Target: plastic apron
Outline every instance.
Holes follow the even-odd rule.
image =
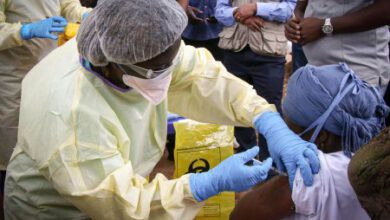
[[[24,77],[40,60],[57,47],[57,42],[49,39],[39,39],[37,38],[26,41],[22,40],[18,36],[21,24],[35,22],[44,19],[48,17],[65,15],[67,20],[74,21],[82,12],[88,9],[82,8],[76,0],[7,0],[0,0],[0,39],[0,170],[5,170],[17,139],[17,132],[19,113],[21,90],[21,83]]]
[[[254,117],[266,111],[275,111],[275,107],[259,97],[251,86],[227,72],[220,62],[216,62],[208,51],[201,48],[197,49],[183,44],[179,52],[179,61],[174,70],[167,99],[155,107],[134,90],[121,90],[110,84],[99,74],[95,74],[84,64],[80,64],[75,39],[72,39],[42,60],[24,79],[23,84],[18,142],[7,169],[7,176],[5,186],[5,219],[28,219],[32,216],[41,219],[136,219],[175,219],[182,220],[194,218],[202,205],[194,200],[189,185],[189,175],[185,175],[178,179],[168,180],[160,173],[149,183],[144,177],[148,176],[163,155],[167,133],[167,110],[185,117],[211,123],[250,126]]]

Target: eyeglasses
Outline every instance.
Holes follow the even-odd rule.
[[[127,65],[116,64],[121,71],[125,74],[130,75],[135,75],[134,73],[135,71],[136,75],[141,76],[141,78],[152,79],[157,77],[171,68],[172,64],[168,65],[170,66],[165,67],[155,70],[151,69],[147,69],[133,64]]]

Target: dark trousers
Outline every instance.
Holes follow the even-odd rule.
[[[390,84],[389,82],[387,89],[385,93],[384,99],[385,99],[387,105],[390,106]],[[389,126],[390,126],[390,115],[389,115],[386,120],[386,125]],[[390,50],[390,41],[389,43],[389,52]],[[389,54],[389,60],[390,58],[390,52]],[[390,29],[389,27],[389,31],[390,33]]]
[[[384,98],[385,101],[388,106],[390,106],[390,82],[385,93]],[[390,126],[390,115],[389,115],[386,120],[386,126]]]
[[[274,104],[280,113],[281,111],[281,102],[285,70],[284,66],[286,61],[284,57],[276,57],[256,54],[248,47],[239,52],[225,51],[223,63],[229,72],[240,78],[253,86],[257,93],[259,95],[266,99],[270,103]],[[255,130],[251,128],[235,127],[235,136],[237,141],[240,145],[242,151],[257,145],[261,147],[260,159],[263,159],[269,156],[269,154],[264,137],[259,134],[259,143],[257,143]]]
[[[292,49],[292,71],[294,72],[301,67],[306,65],[308,62],[303,50],[302,46],[299,44],[293,44]]]
[[[218,47],[219,39],[220,38],[202,41],[190,40],[191,39],[182,38],[184,41],[186,45],[190,45],[196,47],[201,47],[205,48],[210,51],[213,56],[216,60],[221,61],[223,60],[223,54],[224,56],[223,50]]]
[[[0,173],[0,220],[5,218],[4,217],[3,202],[4,198],[4,184],[6,175],[6,171],[1,170]]]

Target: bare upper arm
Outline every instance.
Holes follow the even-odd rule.
[[[231,214],[230,217],[231,220],[237,220],[241,219],[250,220],[256,220],[260,219],[264,220],[269,219],[280,219],[288,216],[294,213],[293,207],[295,206],[291,197],[291,190],[289,186],[288,179],[289,178],[281,176],[277,176],[255,188],[251,191],[244,195],[237,203],[235,208]]]

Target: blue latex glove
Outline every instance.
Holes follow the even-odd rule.
[[[65,26],[67,25],[67,21],[64,18],[55,16],[53,17],[41,20],[37,22],[22,25],[21,31],[20,34],[22,38],[22,39],[27,40],[34,38],[47,38],[55,40],[59,38],[55,35],[51,33],[53,32],[57,32],[61,33],[64,32]]]
[[[190,186],[192,193],[197,201],[203,201],[223,191],[231,191],[240,192],[248,189],[267,178],[268,172],[272,165],[272,159],[268,158],[263,164],[257,164],[250,166],[245,165],[245,163],[253,159],[259,152],[259,147],[253,147],[253,148],[241,153],[233,155],[225,160],[217,166],[209,171],[208,172],[192,174],[190,177]]]
[[[315,144],[303,140],[297,135],[290,130],[278,112],[265,112],[255,119],[254,124],[255,128],[262,134],[264,135],[267,141],[269,151],[279,170],[283,171],[287,170],[289,177],[289,183],[291,188],[292,188],[297,168],[299,167],[305,184],[307,186],[311,186],[313,183],[313,174],[318,174],[320,167],[320,162],[317,155],[317,148]]]

